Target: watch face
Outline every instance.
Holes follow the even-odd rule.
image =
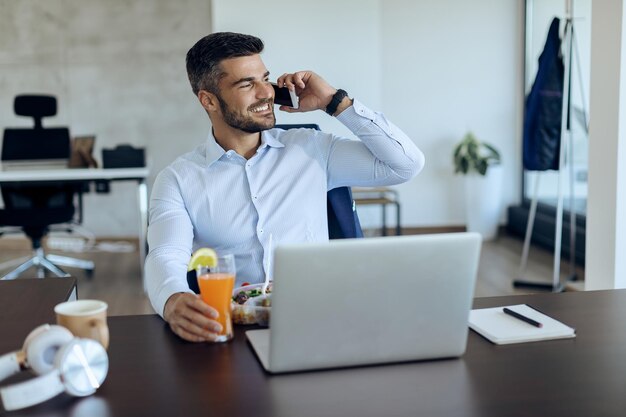
[[[67,393],[76,396],[85,396],[93,394],[100,386],[105,379],[108,371],[108,357],[106,351],[99,342],[89,339],[74,339],[59,352],[59,361],[58,368]]]

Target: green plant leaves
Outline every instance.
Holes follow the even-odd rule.
[[[500,154],[492,145],[478,141],[476,137],[469,131],[455,148],[453,154],[453,159],[455,167],[455,173],[459,173],[466,174],[471,171],[475,171],[482,175],[486,175],[487,170],[490,165],[499,164],[501,160]]]

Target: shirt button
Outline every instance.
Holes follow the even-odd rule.
[[[253,197],[256,201],[258,197],[256,196]]]
[[[263,232],[263,229],[260,229],[259,232],[261,234],[263,234],[264,230]]]

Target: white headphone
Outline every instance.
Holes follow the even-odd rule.
[[[0,388],[0,404],[7,411],[28,407],[50,399],[63,392],[79,397],[92,395],[103,382],[108,372],[108,357],[105,349],[96,340],[75,338],[69,330],[61,326],[44,324],[34,329],[27,337],[21,350],[9,353],[0,357],[0,382],[22,370],[30,368],[40,376],[23,382]]]

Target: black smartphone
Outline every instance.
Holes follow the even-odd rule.
[[[298,108],[298,103],[297,96],[293,93],[286,87],[279,87],[276,83],[271,83],[273,87],[275,92],[274,103],[278,105],[283,105],[288,106],[294,108]]]

